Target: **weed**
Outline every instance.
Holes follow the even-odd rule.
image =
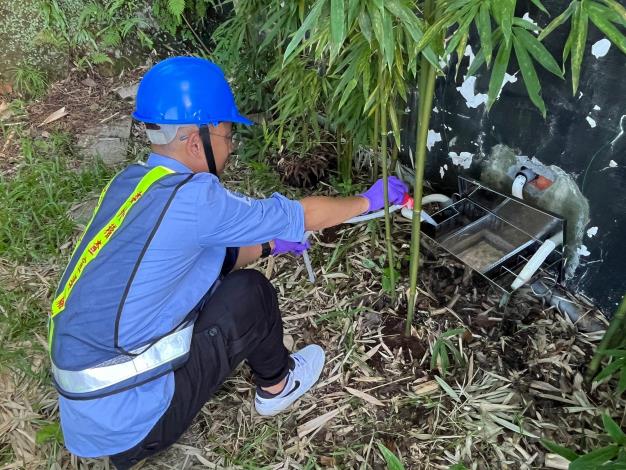
[[[13,68],[11,71],[14,89],[22,95],[28,98],[39,98],[44,94],[48,86],[48,81],[44,72],[28,64],[23,64]]]
[[[453,344],[450,338],[454,336],[463,334],[466,331],[462,328],[459,328],[446,331],[442,333],[432,346],[432,353],[430,365],[431,370],[438,369],[443,376],[447,375],[450,364],[450,353],[455,362],[460,365],[464,365],[464,360],[462,355],[458,348]]]
[[[381,443],[378,443],[379,450],[385,461],[387,465],[387,470],[404,470],[404,466],[401,460],[390,450]]]
[[[569,466],[569,470],[594,470],[600,468],[626,468],[626,435],[618,424],[607,414],[602,413],[602,419],[604,428],[610,440],[610,444],[600,448],[592,450],[581,455],[567,448],[548,440],[542,439],[542,443],[546,449],[566,459],[571,462]]]
[[[97,162],[85,165],[83,170],[78,172],[70,167],[71,158],[76,158],[69,135],[63,134],[52,134],[48,140],[23,138],[21,143],[24,162],[11,177],[0,175],[0,199],[4,202],[0,207],[0,250],[6,258],[20,262],[45,261],[56,258],[59,254],[59,247],[65,244],[71,239],[75,226],[68,213],[71,206],[84,198],[85,194],[97,192],[111,175],[111,170],[107,170],[102,164]]]
[[[41,10],[46,22],[46,27],[39,36],[38,41],[60,50],[67,50],[79,68],[90,67],[107,63],[114,63],[110,55],[132,37],[144,48],[153,48],[153,41],[147,33],[150,27],[144,12],[146,5],[140,0],[97,0],[84,3],[71,0],[40,0]]]

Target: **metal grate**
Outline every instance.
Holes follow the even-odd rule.
[[[528,260],[544,241],[565,229],[564,219],[531,206],[525,202],[490,189],[477,182],[459,176],[460,199],[452,205],[431,215],[437,225],[422,223],[422,232],[429,239],[486,278],[496,287],[505,293],[511,294],[511,284]],[[562,251],[556,249],[546,260],[542,266],[543,270],[561,270],[563,261]]]

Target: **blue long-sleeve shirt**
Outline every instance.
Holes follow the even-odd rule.
[[[300,242],[304,235],[304,215],[302,205],[277,194],[263,200],[252,199],[229,191],[223,187],[215,176],[207,173],[198,173],[178,192],[166,214],[141,263],[126,300],[125,310],[150,311],[153,315],[128,315],[135,321],[124,324],[120,331],[120,344],[139,344],[142,339],[156,337],[174,328],[182,317],[194,308],[217,278],[220,272],[227,248],[254,245],[276,238]],[[149,432],[169,406],[175,388],[174,373],[169,374],[135,388],[105,397],[89,400],[71,400],[61,396],[59,400],[61,421],[66,447],[74,454],[85,457],[97,457],[122,452],[138,444]],[[147,166],[164,166],[181,173],[191,173],[190,169],[176,160],[152,153],[147,160]],[[152,321],[157,314],[159,322]]]

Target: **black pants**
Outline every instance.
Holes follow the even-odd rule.
[[[238,364],[245,359],[252,370],[256,385],[269,386],[277,384],[288,374],[288,352],[283,345],[282,323],[275,290],[268,280],[260,272],[253,270],[239,270],[226,276],[222,282],[205,304],[195,323],[189,358],[185,365],[175,371],[175,391],[169,407],[145,438],[133,448],[112,456],[111,460],[119,470],[127,469],[136,463],[168,447],[177,441],[203,406],[215,393]]]

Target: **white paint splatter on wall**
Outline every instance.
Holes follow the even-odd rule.
[[[589,125],[591,128],[595,128],[596,126],[597,125],[595,120],[589,116],[587,116],[586,119],[589,124]]]
[[[488,97],[487,94],[480,93],[476,94],[475,91],[476,76],[472,76],[466,78],[462,84],[461,87],[457,87],[457,89],[461,94],[465,100],[468,108],[476,108],[482,104],[486,103]]]
[[[427,140],[427,147],[429,151],[430,151],[435,144],[442,141],[442,138],[440,133],[435,131],[431,129],[428,133]]]
[[[597,59],[605,56],[608,52],[611,46],[611,42],[605,38],[598,41],[592,45],[592,53]]]
[[[459,155],[455,152],[449,152],[449,156],[452,160],[453,164],[463,167],[465,169],[469,169],[472,163],[473,154],[469,152],[461,152]]]
[[[594,237],[598,232],[598,228],[599,227],[595,226],[590,228],[587,230],[587,236],[590,238]]]
[[[588,256],[591,254],[589,250],[587,249],[586,245],[581,245],[581,246],[577,248],[577,254],[580,256]]]

